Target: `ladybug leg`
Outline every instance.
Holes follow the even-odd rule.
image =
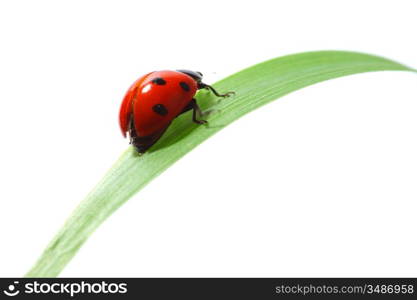
[[[130,144],[134,144],[134,141],[136,137],[137,137],[136,132],[134,125],[133,114],[130,114],[128,126],[129,137],[130,141],[129,142]]]
[[[182,114],[189,111],[193,109],[193,107],[194,107],[192,103],[194,101],[195,103],[195,99],[191,99],[193,100],[189,102],[185,108],[184,106],[184,108],[181,112],[180,114]]]
[[[141,154],[146,150],[142,148],[144,147],[140,147],[138,144],[139,137],[138,137],[135,129],[134,124],[133,114],[131,114],[129,120],[129,128],[128,126],[129,131],[129,135],[130,143],[140,155]]]
[[[199,83],[198,87],[199,89],[203,89],[204,88],[209,90],[214,93],[217,97],[228,97],[236,93],[232,91],[231,91],[224,94],[220,94],[211,86],[204,83]]]
[[[144,153],[159,140],[170,124],[163,128],[148,136],[144,136],[144,137],[138,135],[135,128],[134,123],[133,115],[130,116],[129,125],[129,131],[130,143],[140,155]]]
[[[203,114],[195,99],[193,98],[187,106],[189,105],[193,111],[192,118],[193,122],[202,125],[200,124],[205,124],[208,122],[205,120],[201,120],[197,119],[197,114],[200,118]]]
[[[179,115],[191,110],[194,110],[195,105],[197,105],[197,113],[196,111],[194,115],[193,113],[193,122],[197,115],[198,115],[201,117],[207,116],[211,114],[211,113],[220,112],[220,110],[216,109],[210,109],[203,112],[201,110],[198,106],[195,99],[194,99],[187,104],[187,105]]]

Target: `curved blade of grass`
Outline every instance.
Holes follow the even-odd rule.
[[[53,277],[58,275],[96,228],[120,206],[154,178],[195,147],[227,125],[249,112],[263,105],[288,93],[319,82],[347,75],[365,72],[390,70],[403,71],[416,71],[403,65],[387,59],[371,55],[352,52],[336,51],[319,51],[290,55],[270,60],[248,68],[220,81],[214,85],[220,92],[235,91],[236,95],[230,98],[220,101],[204,90],[198,94],[198,100],[204,109],[216,109],[220,111],[209,116],[209,126],[199,126],[190,122],[190,115],[186,114],[176,119],[164,136],[148,153],[138,156],[131,147],[126,151],[122,155],[98,184],[84,199],[51,242],[33,267],[25,276],[32,277]]]

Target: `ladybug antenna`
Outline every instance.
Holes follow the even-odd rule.
[[[220,94],[211,86],[202,82],[201,82],[199,83],[198,84],[198,89],[207,89],[211,91],[213,93],[218,97],[228,97],[236,93],[232,91],[224,94]]]
[[[218,93],[213,87],[202,82],[203,75],[202,73],[197,71],[183,70],[177,70],[177,71],[185,74],[193,78],[197,83],[198,89],[207,89],[214,93],[217,97],[228,97],[236,93],[233,92],[230,92],[223,94]]]

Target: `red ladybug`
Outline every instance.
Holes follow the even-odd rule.
[[[186,70],[179,70],[173,71],[167,70],[165,71],[157,71],[146,74],[134,82],[127,92],[124,98],[120,109],[119,120],[122,132],[125,137],[127,132],[129,132],[130,142],[139,153],[143,153],[159,140],[170,124],[177,116],[190,110],[193,110],[192,121],[198,124],[204,124],[208,121],[197,119],[197,115],[201,118],[202,112],[194,98],[197,90],[205,88],[211,90],[217,97],[227,97],[234,93],[232,91],[225,94],[220,94],[212,87],[202,82],[202,73]]]

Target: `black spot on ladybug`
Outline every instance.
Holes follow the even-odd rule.
[[[154,112],[162,116],[164,116],[168,114],[168,111],[166,107],[162,104],[157,104],[153,106],[152,109]]]
[[[189,90],[190,92],[190,88],[188,84],[184,82],[181,81],[179,84],[183,90],[188,92]]]
[[[160,85],[165,85],[166,83],[166,82],[163,78],[157,77],[158,78],[155,78],[151,81],[155,84]]]

